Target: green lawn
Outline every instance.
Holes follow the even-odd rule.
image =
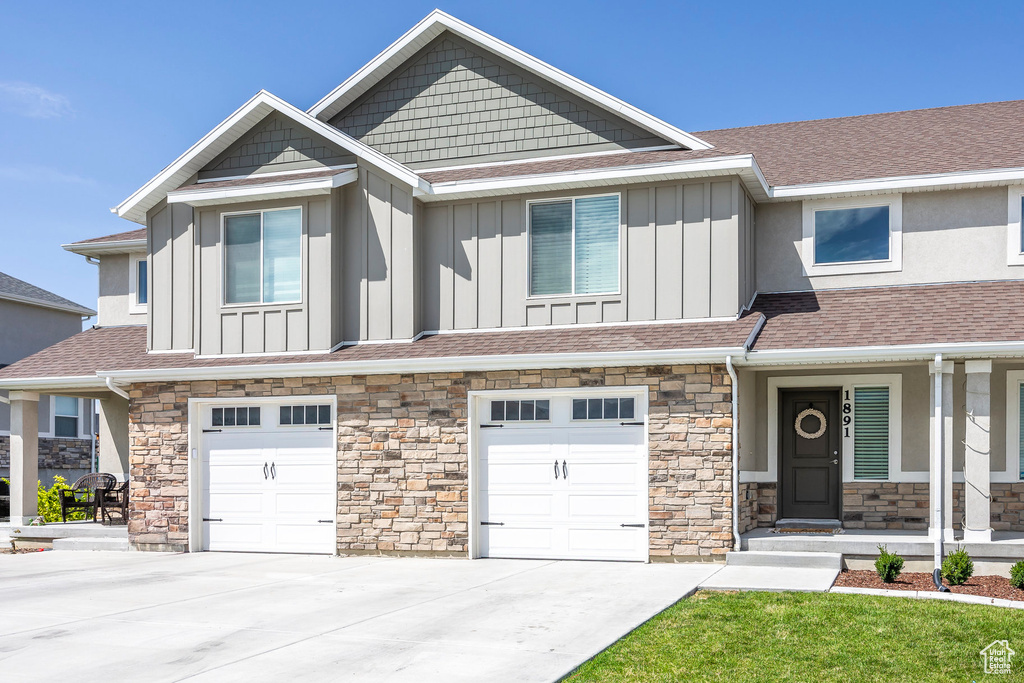
[[[1024,681],[1024,611],[988,606],[913,599],[820,593],[726,593],[702,592],[671,607],[580,667],[566,680],[576,683],[587,681],[806,681],[816,683],[826,681]],[[1012,675],[985,675],[979,651],[995,639],[1008,639],[1015,652]]]

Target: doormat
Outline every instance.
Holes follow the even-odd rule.
[[[842,534],[844,530],[841,528],[808,528],[788,527],[786,528],[773,528],[769,531],[776,534],[805,534],[828,535],[835,535]]]

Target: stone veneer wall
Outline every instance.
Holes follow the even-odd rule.
[[[650,553],[653,559],[704,559],[727,552],[731,544],[731,404],[729,378],[723,365],[419,374],[139,384],[132,386],[129,417],[132,508],[129,525],[130,541],[141,550],[185,550],[188,537],[187,462],[187,398],[262,396],[338,395],[339,418],[339,514],[338,547],[340,553],[463,555],[468,552],[468,499],[467,392],[473,390],[619,386],[649,386],[650,424]]]
[[[776,510],[777,484],[772,482],[750,482],[740,484],[740,534],[744,533],[758,527],[773,527],[776,520]]]
[[[89,471],[91,467],[91,441],[87,439],[57,438],[40,437],[39,442],[39,449],[38,466],[40,470],[84,470]],[[10,463],[10,436],[0,436],[0,468],[9,473]]]

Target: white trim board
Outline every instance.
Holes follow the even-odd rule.
[[[499,55],[513,64],[545,80],[552,82],[571,93],[636,125],[666,140],[694,150],[711,149],[712,145],[663,121],[492,36],[436,8],[396,41],[311,107],[308,113],[326,122],[368,91],[435,38],[446,30],[483,49]]]
[[[257,185],[215,188],[204,188],[198,185],[182,190],[175,190],[167,194],[167,204],[182,203],[195,207],[243,202],[257,199],[267,200],[329,194],[332,189],[357,181],[359,171],[352,169],[328,177],[302,180],[284,180]]]
[[[1020,411],[1020,396],[1019,389],[1024,380],[1024,371],[1018,370],[1011,370],[1006,372],[1006,408],[1005,417],[1006,431],[1004,471],[999,473],[991,472],[992,482],[1015,482],[1020,481],[1020,473],[1018,469],[1020,461],[1020,431],[1022,426],[1019,419]]]
[[[740,483],[778,481],[779,440],[779,389],[800,388],[809,389],[839,387],[844,397],[846,390],[852,392],[857,386],[888,386],[890,390],[889,477],[883,480],[854,479],[853,431],[849,437],[842,437],[842,483],[873,481],[906,482],[928,482],[929,471],[907,472],[902,471],[902,373],[887,374],[871,374],[771,377],[767,381],[767,471],[740,470]]]
[[[1024,225],[1022,225],[1022,203],[1024,203],[1024,185],[1009,185],[1008,190],[1007,248],[1007,265],[1012,266],[1024,265]]]
[[[142,314],[146,314],[148,310],[148,300],[149,294],[152,290],[152,282],[150,275],[148,264],[148,258],[146,252],[134,252],[129,255],[129,281],[128,312],[133,315]],[[147,280],[147,303],[142,303],[138,302],[138,267],[141,262],[147,263],[147,272],[146,276]]]

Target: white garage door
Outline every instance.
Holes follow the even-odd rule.
[[[337,503],[337,470],[333,428],[334,407],[330,404],[239,404],[203,406],[202,463],[203,549],[218,551],[313,553],[334,554],[336,547],[335,514]]]
[[[648,469],[644,421],[638,396],[601,396],[596,398],[576,397],[481,399],[479,494],[480,546],[483,557],[626,560],[645,561],[648,557]]]

